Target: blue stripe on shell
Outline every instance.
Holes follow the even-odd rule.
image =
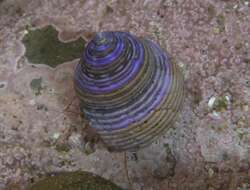
[[[183,78],[176,65],[171,63],[166,53],[156,44],[150,40],[137,38],[126,32],[101,32],[87,45],[83,57],[75,70],[75,88],[81,100],[81,110],[89,122],[91,127],[95,128],[110,148],[116,151],[130,149],[135,149],[145,144],[161,134],[159,131],[164,131],[164,128],[168,128],[170,124],[180,108],[183,97]],[[164,123],[165,119],[161,119],[165,115],[170,118],[168,119],[165,127],[161,127]],[[151,124],[152,129],[148,126],[147,122]],[[117,145],[113,144],[117,141]]]

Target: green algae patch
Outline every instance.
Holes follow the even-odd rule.
[[[78,171],[76,172],[62,172],[53,176],[50,176],[45,178],[31,186],[28,190],[123,190],[113,183],[101,177],[88,172]]]
[[[40,77],[41,78],[36,78],[31,81],[30,83],[30,87],[36,96],[41,95],[41,91],[43,90],[42,83],[42,78]]]
[[[77,58],[80,58],[85,46],[85,42],[82,38],[78,38],[77,40],[70,42],[65,43],[58,40],[58,32],[53,26],[49,25],[43,28],[34,30],[29,30],[27,34],[24,37],[22,41],[25,46],[26,50],[25,55],[30,63],[37,64],[45,64],[50,66],[54,68],[59,65],[65,62],[73,60]]]
[[[228,100],[224,97],[220,97],[217,99],[216,100],[214,104],[214,110],[219,111],[219,112],[227,109],[228,105]]]
[[[209,4],[207,9],[209,21],[211,21],[216,14],[216,10],[214,6],[211,4]]]
[[[218,25],[219,29],[220,32],[224,32],[225,30],[225,17],[221,14],[219,15],[218,15],[216,20]]]
[[[66,144],[57,144],[55,147],[56,150],[60,153],[66,153],[70,151],[70,147]]]

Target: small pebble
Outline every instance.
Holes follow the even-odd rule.
[[[55,140],[56,140],[60,137],[60,133],[57,132],[53,134],[52,138]]]
[[[243,107],[243,111],[246,112],[249,110],[249,106],[248,105],[244,105]]]
[[[29,33],[28,30],[24,30],[24,35],[25,35]]]
[[[233,9],[237,9],[238,7],[237,3],[236,5],[234,5]]]
[[[36,104],[35,100],[33,99],[32,98],[29,102],[30,105],[33,106]]]
[[[208,107],[211,108],[212,108],[215,102],[216,98],[215,97],[211,97],[208,102]]]
[[[89,142],[88,141],[85,145],[84,150],[85,154],[89,155],[90,154],[94,153],[95,151],[94,147],[92,146],[94,145]]]
[[[214,112],[213,110],[212,115],[218,118],[220,117],[219,113],[215,111]]]
[[[214,174],[214,172],[212,168],[209,168],[208,170],[208,174],[209,178],[212,178]]]
[[[84,148],[85,143],[81,134],[77,133],[74,133],[69,137],[68,142],[70,147],[76,149],[83,150]]]
[[[215,27],[214,26],[213,31],[215,34],[219,34],[220,33],[220,29],[217,27]]]
[[[228,102],[230,102],[230,97],[226,95],[225,98],[227,101]]]

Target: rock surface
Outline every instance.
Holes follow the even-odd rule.
[[[94,175],[88,172],[83,172],[77,171],[79,172],[64,172],[60,173],[50,176],[46,177],[43,179],[32,185],[27,189],[31,190],[120,190],[122,189],[109,181],[102,178],[100,176]]]
[[[128,156],[128,171],[134,189],[152,190],[197,189],[216,189],[221,190],[250,189],[250,52],[250,0],[188,0],[133,0],[129,1],[111,0],[0,0],[0,186],[0,190],[9,187],[20,189],[24,189],[26,184],[32,181],[37,181],[42,174],[53,172],[79,170],[90,171],[110,180],[124,188],[128,188],[124,167],[123,154],[110,153],[100,144],[88,145],[88,149],[96,151],[85,151],[85,123],[81,120],[72,81],[74,66],[80,59],[68,59],[66,63],[57,64],[53,69],[48,63],[42,64],[33,64],[25,55],[24,37],[31,31],[51,25],[58,31],[58,39],[63,43],[73,42],[81,37],[87,42],[96,31],[113,30],[129,31],[138,36],[145,36],[157,42],[168,51],[174,61],[183,69],[186,85],[186,98],[183,110],[174,127],[158,141],[137,153],[137,160],[132,154]],[[172,169],[170,173],[166,172],[161,179],[154,176],[154,171],[160,166],[165,166]],[[166,143],[171,151],[172,157],[166,156]],[[162,163],[170,159],[176,163]],[[82,138],[74,134],[81,134]]]

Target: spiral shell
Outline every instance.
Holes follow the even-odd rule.
[[[126,32],[99,32],[88,44],[84,52],[80,63],[76,66],[75,73],[75,88],[81,102],[81,109],[89,123],[89,125],[95,129],[110,151],[135,151],[140,148],[149,145],[165,132],[173,123],[174,119],[181,107],[184,96],[184,88],[183,77],[176,64],[172,63],[166,53],[157,45],[148,39],[136,37]]]

